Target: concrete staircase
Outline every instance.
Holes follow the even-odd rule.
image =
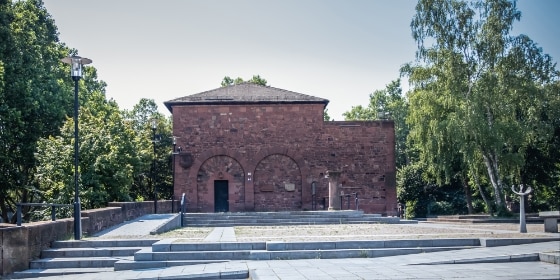
[[[42,254],[42,259],[32,261],[28,270],[17,272],[10,276],[11,279],[32,278],[61,275],[156,268],[224,262],[235,260],[322,259],[345,258],[369,258],[443,251],[479,247],[480,239],[468,239],[405,240],[367,241],[298,242],[219,242],[197,243],[181,243],[178,239],[150,240],[98,240],[76,241],[61,241],[53,243],[53,248],[44,250]]]
[[[559,238],[523,239],[487,239],[471,238],[457,239],[444,239],[379,240],[326,241],[322,242],[220,242],[182,243],[181,239],[147,240],[102,240],[68,241],[54,242],[53,248],[44,250],[42,258],[31,262],[31,269],[10,275],[10,279],[43,277],[49,276],[99,272],[162,268],[177,266],[226,262],[234,260],[284,260],[307,259],[370,258],[447,251],[483,247],[489,247],[551,241]],[[229,275],[229,279],[247,279],[247,272]],[[523,259],[522,261],[539,261],[539,255],[534,255]]]
[[[12,279],[29,278],[51,276],[66,274],[76,274],[109,271],[113,271],[115,263],[121,260],[132,260],[135,252],[148,248],[159,240],[145,240],[93,240],[71,241],[59,241],[53,242],[52,247],[42,251],[41,259],[30,261],[30,269],[23,271],[14,273],[11,277]]]
[[[218,226],[222,227],[243,226],[254,226],[259,225],[263,226],[280,225],[309,225],[332,224],[372,223],[417,223],[417,221],[407,220],[402,220],[397,217],[383,217],[379,214],[364,214],[363,211],[349,210],[341,211],[296,211],[274,212],[246,212],[232,213],[228,212],[224,213],[186,213],[184,216],[184,225],[190,227],[213,227]]]
[[[234,260],[277,260],[310,259],[361,258],[370,258],[422,253],[444,251],[480,247],[480,239],[473,239],[446,239],[424,240],[396,240],[374,241],[343,241],[321,242],[232,242],[200,243],[181,243],[175,239],[167,239],[155,243],[149,248],[145,248],[135,253],[133,260],[121,260],[115,263],[115,270],[126,270],[144,268],[153,268],[192,264],[223,262]]]

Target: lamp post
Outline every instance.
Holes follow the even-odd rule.
[[[61,61],[71,65],[71,76],[74,82],[74,158],[74,227],[74,236],[75,240],[81,240],[81,208],[79,194],[79,177],[78,173],[79,157],[79,139],[78,116],[79,108],[78,91],[79,83],[78,83],[82,76],[82,70],[83,66],[92,63],[91,59],[79,57],[80,56],[72,56],[61,59]]]
[[[152,182],[154,194],[154,213],[158,214],[157,213],[157,202],[158,198],[157,191],[157,187],[155,181],[156,175],[155,177],[156,169],[156,135],[157,123],[156,119],[152,119],[151,122],[152,126],[153,138],[152,143],[153,141],[153,155],[154,155],[152,163]]]
[[[173,151],[172,154],[172,198],[174,197],[174,193],[175,173],[175,158],[177,154],[181,152],[181,147],[178,147],[178,151],[176,148],[177,143],[177,139],[180,138],[176,136],[172,136]],[[174,206],[172,202],[172,212],[174,212],[173,206]],[[174,199],[171,200],[174,201]]]

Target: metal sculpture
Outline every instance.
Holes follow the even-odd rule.
[[[524,187],[525,186],[523,184],[519,185],[519,191],[515,191],[515,186],[513,184],[511,188],[514,193],[520,196],[520,229],[520,233],[527,233],[525,215],[525,196],[529,194],[532,190],[530,186],[529,185],[525,191],[523,191]]]

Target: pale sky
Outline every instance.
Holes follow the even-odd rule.
[[[258,74],[267,80],[270,86],[329,99],[328,112],[334,120],[343,120],[342,113],[357,105],[367,105],[371,93],[398,78],[398,70],[403,64],[414,60],[416,45],[411,36],[410,24],[416,2],[411,0],[284,0],[280,1],[262,0],[195,1],[191,0],[43,0],[48,11],[54,19],[60,34],[59,39],[69,47],[77,49],[80,56],[92,59],[100,80],[107,82],[106,96],[115,100],[122,109],[131,109],[142,98],[155,99],[161,113],[171,115],[162,102],[217,88],[224,76],[247,79]],[[527,34],[558,62],[560,57],[560,0],[519,0],[518,7],[522,13],[522,20],[514,24],[513,34]]]

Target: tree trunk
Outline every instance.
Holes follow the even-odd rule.
[[[494,196],[498,213],[501,209],[505,209],[505,205],[502,199],[502,193],[503,193],[501,184],[501,180],[499,176],[497,156],[493,152],[488,154],[483,154],[484,162],[486,166],[489,178],[492,185],[494,189]]]
[[[472,199],[472,195],[470,187],[467,181],[466,177],[462,176],[462,180],[463,187],[465,194],[465,198],[467,206],[468,212],[468,214],[473,214],[474,210],[473,211]]]
[[[478,188],[482,198],[486,205],[490,215],[493,216],[493,211],[492,206],[490,202],[485,194],[483,189],[478,179],[478,177],[476,174],[472,177],[474,177],[475,184],[476,184]],[[474,175],[474,172],[473,173]]]
[[[3,223],[9,223],[8,216],[8,211],[6,206],[5,201],[3,197],[3,194],[0,194],[0,207],[1,217],[3,221]]]

